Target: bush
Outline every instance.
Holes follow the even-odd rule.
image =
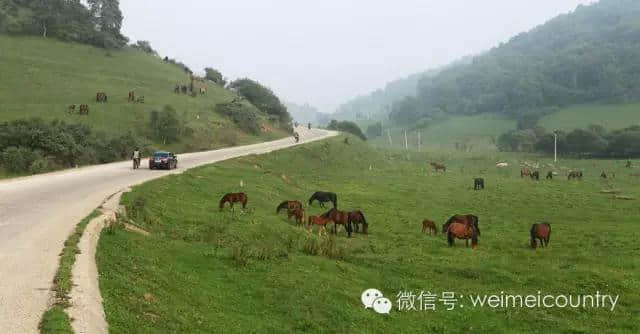
[[[347,121],[340,121],[332,120],[327,127],[327,129],[332,130],[345,132],[353,134],[361,139],[366,141],[366,136],[362,132],[360,128],[353,122]]]
[[[215,110],[217,112],[230,117],[239,128],[246,132],[254,135],[260,133],[260,126],[258,117],[247,105],[238,103],[224,103],[216,105]]]
[[[383,132],[382,125],[380,122],[378,122],[374,124],[367,127],[366,134],[368,138],[373,138],[377,137],[382,136],[382,130]]]
[[[31,166],[37,161],[43,159],[42,155],[38,152],[36,152],[28,148],[22,147],[9,147],[0,152],[0,164],[8,171],[14,173],[23,173],[26,171],[30,171]]]

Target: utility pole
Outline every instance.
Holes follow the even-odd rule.
[[[405,128],[404,132],[405,142],[405,149],[408,150],[408,144],[407,131]]]
[[[554,131],[554,162],[557,162],[557,138],[558,136],[557,131],[558,130]]]

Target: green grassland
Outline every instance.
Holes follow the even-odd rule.
[[[206,87],[206,96],[191,97],[173,92],[175,84],[190,84],[189,75],[177,66],[165,63],[161,59],[130,48],[109,51],[88,46],[33,37],[11,37],[0,34],[0,121],[37,117],[47,120],[59,119],[69,122],[86,123],[95,131],[113,135],[123,134],[129,131],[142,135],[148,132],[149,116],[152,110],[160,110],[166,105],[173,106],[184,124],[196,131],[192,138],[186,138],[179,143],[167,145],[157,142],[154,146],[179,151],[192,151],[266,140],[285,136],[284,132],[277,130],[257,136],[248,135],[237,128],[231,120],[214,112],[213,108],[216,104],[231,101],[234,97],[233,93],[212,83],[196,82],[196,87]],[[88,104],[90,108],[89,116],[67,115],[67,107],[72,104]],[[145,96],[145,104],[128,103],[128,91],[135,91],[137,96]],[[95,103],[96,92],[105,92],[108,96],[108,103]]]
[[[582,105],[565,108],[545,117],[540,120],[540,125],[551,131],[555,129],[572,130],[576,128],[585,128],[589,125],[594,124],[601,125],[609,130],[620,129],[633,125],[640,125],[640,104],[620,104],[618,105]]]
[[[640,329],[637,321],[640,261],[637,200],[623,201],[599,191],[617,188],[621,194],[640,199],[640,179],[632,177],[621,161],[564,160],[553,167],[561,174],[554,181],[521,179],[518,164],[525,161],[549,164],[546,158],[491,152],[483,154],[454,152],[410,153],[377,149],[352,138],[346,145],[341,137],[263,156],[249,156],[195,169],[139,185],[123,197],[130,219],[152,234],[146,237],[115,227],[104,230],[100,240],[97,258],[106,315],[112,333],[471,333],[637,333]],[[474,308],[461,298],[456,309],[448,312],[440,303],[435,311],[399,311],[395,306],[398,292],[426,290],[438,294],[452,290],[459,295],[512,293],[517,294],[620,294],[616,310],[558,308],[510,309]],[[304,201],[316,190],[337,191],[340,209],[363,209],[369,222],[369,234],[347,238],[342,228],[337,236],[320,236],[275,214],[275,207],[281,200],[294,199]],[[421,220],[431,218],[441,224],[454,213],[476,213],[480,218],[481,235],[478,250],[472,251],[459,241],[450,249],[443,235],[431,236],[421,233]],[[395,303],[390,315],[380,315],[363,307],[359,296],[367,288],[377,288]],[[554,228],[549,249],[530,250],[528,232],[533,221],[548,220]],[[249,197],[248,210],[218,211],[217,202],[224,193],[243,190]],[[567,181],[564,174],[567,168],[579,168],[586,173],[583,181]],[[436,160],[448,164],[447,173],[434,173],[427,163]],[[487,188],[483,191],[472,191],[472,178],[484,176]],[[601,180],[598,176],[602,170],[617,173],[614,180]],[[508,169],[495,169],[496,160],[511,163]],[[316,205],[307,208],[309,215],[324,212]]]
[[[445,120],[436,123],[426,128],[418,130],[408,130],[407,133],[409,147],[413,149],[418,149],[418,133],[419,131],[422,141],[421,149],[432,151],[454,150],[456,142],[460,144],[466,144],[469,149],[473,151],[496,151],[495,142],[496,138],[503,133],[516,128],[516,122],[502,116],[493,114],[482,114],[473,116],[455,116]],[[392,128],[391,132],[393,148],[405,148],[404,129]],[[385,130],[383,136],[375,138],[372,141],[375,145],[390,148],[388,137]]]

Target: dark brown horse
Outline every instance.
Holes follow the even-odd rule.
[[[536,223],[532,225],[530,232],[531,240],[531,246],[533,249],[537,248],[536,238],[540,241],[540,246],[547,247],[550,240],[551,228],[550,224],[546,223]]]
[[[107,97],[106,93],[102,92],[98,92],[97,94],[96,92],[96,102],[107,102]]]
[[[534,180],[538,181],[540,177],[539,171],[535,171],[530,174],[531,179]]]
[[[570,171],[568,175],[568,180],[574,179],[578,179],[581,180],[583,176],[583,175],[582,171]]]
[[[304,224],[305,210],[302,208],[295,208],[297,209],[289,210],[288,211],[288,219],[292,218],[290,217],[295,217],[296,222],[298,225],[302,225]]]
[[[246,194],[244,193],[229,193],[225,195],[224,195],[220,201],[219,205],[220,211],[222,211],[226,202],[230,203],[230,206],[233,210],[234,204],[235,203],[242,203],[243,210],[244,209],[245,209],[247,204],[248,198]]]
[[[477,235],[480,236],[480,230],[478,225],[478,221],[479,221],[478,217],[474,215],[469,214],[467,215],[455,215],[450,218],[443,224],[442,229],[443,233],[447,233],[448,227],[453,223],[469,224],[473,226],[477,232]]]
[[[549,171],[546,176],[547,181],[548,180],[552,180],[553,178],[553,172],[551,171]]]
[[[128,94],[128,102],[132,102],[136,101],[135,93],[134,91],[130,91]]]
[[[341,211],[333,208],[327,212],[320,217],[331,220],[334,224],[334,234],[337,234],[337,225],[339,224],[345,226],[345,230],[347,231],[348,237],[351,237],[352,231],[353,231],[351,222],[349,218],[350,214],[349,212]]]
[[[465,240],[465,243],[468,248],[468,240],[471,239],[471,245],[473,249],[477,248],[479,231],[475,227],[472,223],[462,223],[454,222],[447,227],[447,233],[448,243],[450,247],[453,246],[456,238]]]
[[[75,113],[76,106],[77,105],[73,104],[69,106],[68,109],[68,113],[71,114]]]
[[[82,115],[88,115],[89,113],[89,106],[86,104],[81,104],[79,107],[79,114]]]
[[[434,169],[436,172],[442,170],[440,171],[446,172],[446,166],[444,164],[433,162],[430,163],[430,164]]]
[[[285,201],[279,204],[276,210],[276,213],[278,213],[282,210],[285,209],[288,211],[294,210],[300,208],[302,208],[302,203],[294,200],[295,201]]]
[[[428,220],[430,219],[425,219],[422,223],[422,232],[425,233],[429,230],[429,234],[437,234],[437,228],[434,221]]]
[[[354,210],[356,211],[349,212],[349,219],[351,224],[353,224],[355,232],[359,232],[359,227],[361,223],[362,225],[362,233],[364,234],[368,234],[368,224],[366,220],[365,216],[363,212],[359,210]]]

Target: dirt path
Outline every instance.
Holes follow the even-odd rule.
[[[58,265],[58,256],[66,239],[80,220],[88,215],[110,195],[130,186],[171,173],[177,173],[196,166],[250,154],[260,154],[296,145],[291,137],[277,141],[205,152],[178,155],[180,169],[169,172],[147,169],[144,162],[141,169],[134,171],[129,161],[89,167],[4,181],[0,181],[0,333],[36,333],[40,318],[52,300],[51,284]],[[310,130],[299,128],[301,144],[334,136],[335,132],[314,129]]]

